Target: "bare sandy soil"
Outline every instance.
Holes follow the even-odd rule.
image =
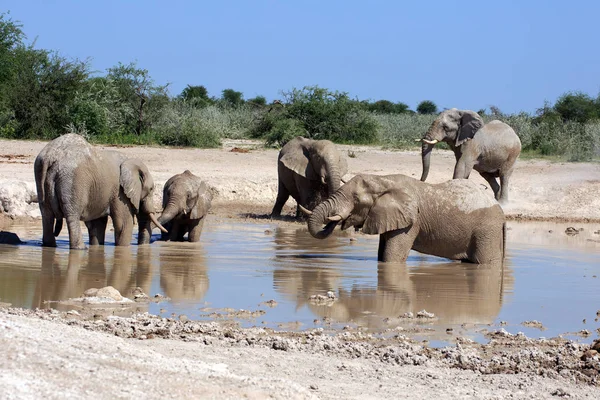
[[[500,331],[490,334],[491,344],[479,345],[464,339],[452,347],[433,349],[400,335],[385,339],[370,336],[358,331],[344,331],[332,336],[316,330],[299,333],[277,333],[262,329],[240,329],[234,326],[167,319],[145,315],[129,318],[107,317],[92,313],[81,315],[0,307],[0,398],[131,398],[135,397],[156,398],[423,398],[598,398],[599,355],[590,346],[560,339],[534,340]],[[170,177],[187,169],[204,178],[216,191],[212,213],[224,217],[242,218],[267,214],[273,205],[277,192],[276,150],[260,148],[258,142],[230,141],[221,149],[208,150],[143,147],[119,148],[123,152],[147,163],[157,185],[156,202],[160,202],[162,184]],[[539,160],[519,160],[512,180],[510,204],[504,209],[509,218],[576,221],[600,221],[600,163],[555,163]],[[38,217],[32,161],[46,143],[23,141],[0,141],[0,217],[4,216],[3,227],[10,222],[5,218]],[[400,173],[419,178],[421,170],[419,153],[412,151],[391,151],[365,146],[339,146],[348,155],[349,177],[357,173],[389,174]],[[454,162],[453,153],[435,150],[428,182],[436,183],[451,179]],[[469,178],[487,187],[487,183],[475,172]],[[284,211],[293,214],[296,204],[290,199]]]
[[[144,161],[150,170],[157,185],[156,201],[160,202],[162,185],[170,177],[187,169],[206,180],[215,192],[214,212],[245,213],[269,213],[274,203],[277,191],[277,150],[261,148],[259,142],[243,141],[226,141],[222,149],[183,149],[148,147],[120,147],[119,151]],[[507,215],[513,219],[600,221],[600,163],[567,163],[538,160],[519,160],[510,185],[510,203],[504,208]],[[12,208],[8,213],[17,216],[27,215],[38,216],[37,205],[31,202],[35,196],[35,182],[33,172],[33,160],[46,143],[38,141],[12,141],[0,140],[0,202],[10,203],[11,199],[1,200],[9,196],[23,198],[22,203],[29,201],[29,207],[19,204],[3,204],[5,210]],[[418,151],[397,151],[383,150],[378,147],[339,145],[341,152],[345,155],[354,154],[348,160],[349,172],[345,178],[349,179],[358,172],[382,175],[399,173],[419,178],[421,173],[421,161]],[[453,153],[443,150],[434,150],[428,182],[437,183],[451,179],[455,161]],[[469,178],[485,186],[494,197],[488,183],[474,171]],[[290,198],[284,211],[295,212],[295,202]]]

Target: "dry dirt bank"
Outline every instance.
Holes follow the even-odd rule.
[[[221,149],[184,149],[149,147],[120,147],[120,151],[143,160],[148,166],[157,185],[156,201],[160,202],[162,185],[170,177],[187,169],[205,179],[215,189],[214,213],[268,213],[274,202],[277,190],[277,150],[260,148],[259,142],[247,141],[227,141]],[[504,209],[509,218],[518,219],[600,221],[600,163],[558,163],[541,160],[519,160],[511,182],[510,204]],[[39,216],[36,201],[33,162],[36,156],[46,143],[39,141],[14,141],[0,140],[0,201],[5,213],[15,216]],[[421,163],[419,153],[415,151],[392,151],[370,146],[356,146],[340,145],[341,153],[354,156],[348,158],[349,172],[346,179],[358,173],[387,174],[400,173],[419,178],[421,171]],[[427,182],[436,183],[451,179],[454,163],[454,156],[450,151],[435,150],[432,159],[432,169]],[[487,187],[492,197],[491,189],[475,171],[469,178]],[[290,214],[296,207],[291,198],[286,209]]]
[[[379,339],[357,331],[347,331],[333,336],[314,330],[301,333],[274,332],[260,328],[242,329],[233,326],[168,319],[141,314],[130,318],[109,317],[93,319],[84,316],[48,311],[32,311],[0,308],[0,355],[4,361],[0,366],[0,388],[4,398],[227,398],[330,399],[339,398],[374,399],[379,398],[444,399],[465,398],[488,399],[511,398],[597,398],[600,358],[589,347],[560,339],[536,340],[495,332],[489,345],[479,345],[464,339],[455,347],[431,349],[398,334],[388,339]]]

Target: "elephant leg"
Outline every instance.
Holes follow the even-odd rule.
[[[56,247],[56,240],[54,234],[54,228],[55,220],[53,212],[45,212],[42,216],[42,225],[43,231],[42,246],[47,247]]]
[[[512,169],[510,170],[500,174],[500,184],[501,188],[499,197],[496,199],[498,200],[500,204],[504,204],[508,203],[509,191],[509,180],[512,174],[513,170]]]
[[[202,219],[192,221],[190,222],[189,229],[188,240],[191,242],[198,242],[200,239],[204,223],[204,218],[200,218]]]
[[[463,154],[456,164],[454,170],[453,179],[468,179],[473,168],[474,164],[471,158],[466,156]]]
[[[378,252],[378,261],[385,262],[402,262],[406,261],[417,235],[417,229],[411,227],[403,229],[386,232],[380,235],[380,238]]]
[[[470,250],[467,255],[468,257],[467,261],[480,264],[486,264],[502,262],[504,253],[504,242],[503,227],[485,227],[488,229],[483,229],[475,234],[471,242]]]
[[[86,248],[84,244],[80,222],[79,216],[68,215],[66,218],[69,236],[70,245],[70,249],[84,249]]]
[[[85,223],[89,233],[89,245],[104,245],[105,241],[105,233],[108,219],[108,215],[91,221],[86,221]]]
[[[129,215],[124,218],[119,216],[111,217],[113,221],[115,238],[115,246],[129,246],[131,241],[133,229],[133,215]]]
[[[271,213],[271,217],[276,217],[280,216],[283,207],[289,198],[290,194],[286,188],[281,180],[279,180],[278,187],[278,192],[275,204],[273,208]]]
[[[494,196],[497,201],[499,199],[500,191],[500,186],[497,181],[494,175],[490,173],[486,172],[480,172],[480,175],[488,182],[494,193]]]

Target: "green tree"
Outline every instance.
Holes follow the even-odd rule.
[[[283,98],[280,105],[273,105],[264,115],[252,132],[254,136],[266,137],[268,142],[281,145],[290,138],[299,134],[316,139],[327,139],[338,142],[353,143],[371,143],[375,141],[377,136],[377,124],[370,113],[366,111],[361,103],[352,99],[344,92],[332,91],[316,86],[307,86],[301,89],[294,88],[290,91],[282,92]]]
[[[417,107],[416,109],[417,113],[422,114],[437,114],[438,112],[437,106],[433,101],[427,100],[423,100],[425,101],[420,102]]]
[[[225,89],[222,91],[222,95],[221,99],[224,104],[231,107],[238,107],[244,103],[243,94],[242,92],[236,91],[232,89]]]
[[[77,94],[82,88],[89,75],[89,67],[87,61],[69,60],[46,50],[39,50],[24,46],[19,46],[15,51],[15,61],[12,81],[8,94],[8,102],[18,124],[15,134],[19,137],[40,137],[53,138],[59,136],[71,121],[69,111],[73,107]]]
[[[368,110],[384,114],[399,114],[408,112],[409,108],[407,104],[401,102],[395,103],[388,100],[379,100],[373,103],[368,103]]]
[[[568,92],[559,97],[554,105],[554,109],[561,117],[563,121],[571,121],[583,123],[599,118],[600,116],[596,102],[593,98],[588,95],[581,92]]]
[[[181,91],[180,97],[185,100],[188,101],[195,99],[209,100],[208,91],[205,86],[201,85],[196,86],[188,85]]]
[[[247,103],[258,107],[265,107],[267,104],[267,100],[265,96],[260,95],[258,96],[257,96],[248,100],[247,99]]]
[[[139,135],[148,131],[159,116],[161,110],[164,105],[169,102],[167,90],[168,85],[156,85],[149,75],[149,70],[138,68],[135,62],[127,64],[120,63],[116,66],[109,69],[107,77],[115,86],[119,97],[121,116],[124,130]]]

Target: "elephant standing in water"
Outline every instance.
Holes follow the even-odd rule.
[[[188,239],[191,242],[199,242],[206,215],[207,215],[211,206],[212,196],[207,185],[197,176],[187,170],[182,173],[171,177],[165,184],[163,191],[163,212],[159,218],[159,222],[164,225],[169,232],[162,234],[162,240],[180,241],[184,241],[184,235],[189,232]]]
[[[291,194],[297,204],[305,208],[310,209],[336,191],[341,186],[341,178],[347,173],[347,162],[340,154],[333,143],[327,140],[314,140],[301,137],[296,137],[283,146],[278,156],[278,192],[276,201],[271,213],[272,217],[280,216],[282,209]],[[300,216],[298,207],[296,217]]]
[[[109,214],[114,225],[115,241],[116,246],[128,246],[131,240],[135,215],[139,224],[138,244],[146,244],[150,242],[152,222],[163,231],[165,231],[154,215],[153,194],[154,182],[146,166],[141,160],[128,158],[119,152],[95,150],[82,136],[75,134],[66,134],[49,142],[36,157],[34,169],[39,205],[43,222],[43,246],[56,247],[55,236],[58,236],[62,228],[63,218],[66,219],[71,249],[85,249],[80,224],[83,220],[88,228],[90,245],[104,245],[105,233]]]
[[[496,201],[488,197],[480,186],[468,180],[452,180],[439,184],[428,184],[404,175],[393,175],[381,176],[361,174],[354,177],[312,211],[302,210],[309,215],[308,228],[312,236],[321,239],[328,237],[340,221],[344,230],[353,225],[356,229],[362,228],[363,233],[380,235],[378,260],[385,262],[406,260],[411,249],[436,256],[476,263],[491,263],[502,262],[504,257],[505,219],[502,209]]]
[[[482,118],[475,111],[452,109],[442,111],[422,138],[417,140],[422,142],[422,160],[423,168],[421,181],[425,181],[429,173],[431,152],[436,143],[441,141],[446,142],[455,154],[456,162],[453,179],[467,179],[473,169],[479,172],[484,179],[489,183],[494,193],[496,200],[503,204],[508,203],[509,180],[514,168],[515,163],[521,152],[521,143],[519,138],[510,126],[498,120],[494,120],[484,125]],[[497,176],[500,180],[500,185],[496,180]]]

